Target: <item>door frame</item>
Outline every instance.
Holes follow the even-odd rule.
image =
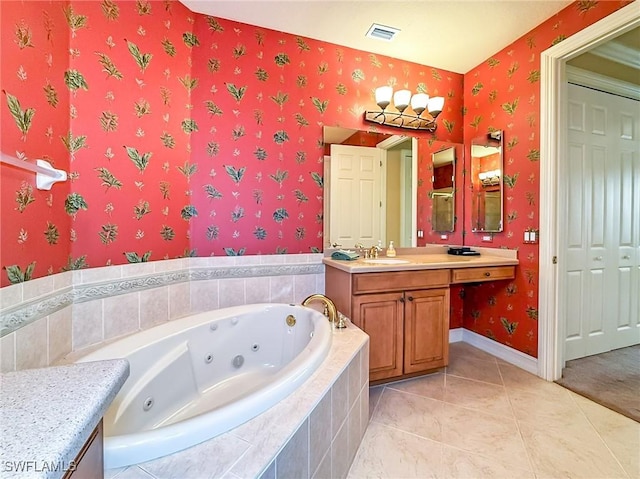
[[[394,135],[377,144],[376,147],[382,149],[382,160],[385,167],[383,171],[383,192],[386,192],[386,172],[387,150],[399,144],[411,139],[412,162],[411,167],[412,194],[411,209],[411,220],[410,229],[412,233],[410,247],[417,247],[417,196],[418,156],[418,138],[402,135]],[[384,216],[386,225],[386,202],[383,202],[384,211],[382,213]],[[386,244],[386,240],[382,244]]]
[[[565,185],[559,185],[558,158],[562,157],[567,146],[567,135],[564,129],[567,114],[566,61],[571,59],[627,31],[640,26],[640,12],[636,1],[624,7],[541,53],[540,146],[540,214],[538,344],[538,376],[550,381],[560,379],[564,362],[564,346],[563,342],[564,318],[558,307],[558,269],[555,263],[563,236],[565,232],[557,223],[558,190]]]

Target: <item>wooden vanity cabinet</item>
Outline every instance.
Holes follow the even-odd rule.
[[[326,281],[325,292],[335,303],[337,307],[370,336],[369,369],[370,382],[374,383],[411,375],[415,375],[445,366],[448,360],[449,308],[449,270],[433,270],[353,274],[329,267],[325,274]]]
[[[103,429],[102,419],[93,431],[74,461],[75,467],[66,472],[63,479],[104,479]]]

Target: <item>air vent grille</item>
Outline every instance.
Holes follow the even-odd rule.
[[[394,37],[400,30],[396,28],[386,26],[378,24],[372,24],[367,33],[366,36],[372,38],[380,39],[386,41],[391,41]]]

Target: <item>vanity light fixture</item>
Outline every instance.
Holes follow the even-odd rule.
[[[480,172],[478,176],[482,185],[485,186],[494,186],[500,184],[500,179],[501,171],[498,169],[494,170]]]
[[[412,95],[411,91],[404,89],[393,92],[392,86],[382,86],[375,89],[375,101],[382,111],[365,111],[364,120],[382,125],[433,132],[437,128],[436,119],[443,109],[444,97],[436,97],[430,98],[426,93],[417,93]],[[394,106],[397,112],[385,111],[391,103],[392,97]],[[410,105],[413,114],[405,112]]]

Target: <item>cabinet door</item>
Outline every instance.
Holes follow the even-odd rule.
[[[405,292],[404,364],[404,373],[409,374],[446,366],[448,362],[449,306],[449,288],[412,291]]]
[[[370,339],[369,368],[369,379],[374,381],[403,375],[403,293],[383,293],[354,296],[352,312],[352,321],[369,335]]]

